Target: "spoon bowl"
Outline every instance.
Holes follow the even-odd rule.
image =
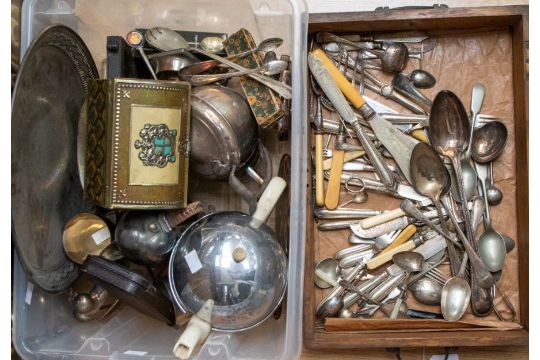
[[[471,295],[471,289],[467,281],[461,277],[455,276],[448,280],[443,287],[441,295],[441,310],[444,317],[447,321],[458,321],[464,314],[468,306]]]
[[[344,303],[342,297],[335,296],[330,298],[322,304],[317,311],[317,315],[319,318],[332,317],[336,317],[339,313],[342,308]]]
[[[154,27],[146,31],[144,35],[147,42],[152,46],[157,49],[162,51],[166,51],[178,49],[185,49],[189,47],[188,42],[179,34],[175,31],[165,27]]]
[[[410,251],[405,251],[393,255],[392,258],[393,262],[407,273],[417,272],[421,271],[423,267],[425,262],[425,258],[420,254],[416,252]]]
[[[506,246],[503,236],[493,229],[491,219],[489,205],[486,198],[485,200],[484,227],[484,233],[481,234],[478,240],[478,254],[490,272],[497,272],[503,268],[506,255]],[[483,193],[486,194],[486,179],[488,175],[487,165],[483,164],[476,164],[476,169]]]
[[[505,243],[506,252],[508,253],[512,251],[515,247],[515,241],[510,237],[504,234],[501,234],[502,237]]]
[[[219,37],[214,37],[210,36],[212,37],[207,37],[200,41],[200,47],[204,50],[214,53],[218,53],[223,51],[224,49],[224,39],[223,39]]]
[[[504,238],[497,232],[491,228],[489,228],[481,234],[480,238],[478,240],[478,254],[490,272],[495,272],[501,270],[504,265],[505,258],[507,250]]]
[[[412,71],[409,75],[409,77],[413,83],[415,87],[422,89],[426,89],[431,88],[436,84],[436,80],[434,76],[428,72],[424,70],[420,69],[417,69]]]
[[[508,131],[506,127],[502,122],[496,121],[492,121],[475,131],[472,144],[472,156],[475,161],[479,163],[487,163],[497,158],[503,152],[508,136]]]
[[[383,43],[382,50],[369,50],[372,52],[380,59],[381,63],[381,67],[387,71],[392,72],[401,72],[406,66],[408,58],[408,50],[406,46],[402,43],[391,42]]]
[[[501,190],[493,185],[489,184],[486,184],[487,188],[486,190],[487,194],[487,198],[490,205],[497,205],[501,203],[503,198],[503,194]]]
[[[439,283],[432,279],[427,277],[423,277],[418,280],[409,286],[412,294],[415,299],[422,304],[430,306],[439,306],[441,303],[441,296],[443,287]]]
[[[321,271],[330,278],[335,280],[337,282],[338,277],[337,273],[338,269],[338,261],[333,258],[325,258],[318,262],[318,263],[315,267],[316,273],[319,269]],[[316,275],[315,278],[315,285],[320,288],[323,289],[331,287],[332,285],[326,281],[325,281]]]

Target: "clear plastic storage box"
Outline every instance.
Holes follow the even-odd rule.
[[[270,37],[280,37],[285,40],[277,53],[291,55],[293,65],[292,74],[293,99],[292,104],[291,135],[289,142],[278,142],[269,130],[263,131],[261,135],[273,156],[275,174],[281,154],[288,152],[291,156],[291,212],[287,300],[280,320],[270,319],[252,330],[234,334],[213,332],[194,359],[290,359],[299,357],[301,346],[302,300],[306,206],[305,192],[307,177],[306,80],[307,12],[304,0],[86,0],[27,0],[23,2],[21,31],[21,53],[22,57],[33,40],[43,29],[55,24],[67,25],[76,31],[88,45],[102,78],[105,74],[107,35],[124,35],[132,29],[163,26],[178,30],[232,33],[242,28],[249,29],[257,42]],[[24,359],[175,359],[172,349],[181,332],[139,313],[127,306],[122,306],[107,320],[82,323],[75,319],[66,294],[50,295],[28,282],[20,264],[16,259],[13,277],[13,303],[14,343],[17,351]],[[204,183],[196,184],[190,189],[195,198],[205,200],[219,209],[246,210],[240,199],[228,187],[226,183],[217,185],[208,186]]]

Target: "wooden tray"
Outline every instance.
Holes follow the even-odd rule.
[[[352,33],[415,30],[422,30],[434,35],[486,31],[499,31],[503,28],[510,33],[512,45],[512,88],[514,101],[515,165],[520,170],[515,172],[515,189],[517,222],[516,227],[518,254],[519,290],[519,317],[513,325],[504,330],[467,324],[462,326],[442,321],[406,320],[390,323],[386,320],[361,320],[331,319],[327,323],[314,317],[318,300],[315,295],[313,267],[317,260],[316,255],[318,232],[313,217],[312,187],[307,190],[308,202],[304,294],[303,336],[306,347],[316,349],[395,347],[435,347],[523,345],[528,344],[529,309],[528,232],[528,91],[528,6],[506,6],[502,7],[381,10],[371,12],[310,14],[308,31],[310,36],[320,31],[329,31],[335,33]],[[307,145],[310,152],[312,143]]]

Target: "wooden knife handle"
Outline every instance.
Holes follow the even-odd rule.
[[[367,268],[371,270],[376,268],[385,263],[391,260],[393,255],[401,252],[413,250],[416,246],[412,240],[411,240],[383,254],[381,254],[372,259],[367,262]]]
[[[418,130],[414,130],[411,132],[411,136],[412,136],[418,140],[429,144],[429,141],[427,136],[424,130],[422,129],[416,129]]]
[[[400,234],[394,239],[395,240],[378,254],[381,255],[395,248],[409,240],[416,232],[417,229],[415,225],[411,224],[410,223],[402,232],[401,230]]]
[[[324,206],[325,202],[324,193],[324,177],[323,154],[323,134],[318,132],[315,136],[315,184],[316,204],[319,206]]]
[[[332,210],[337,208],[339,202],[339,198],[341,187],[341,177],[343,165],[344,155],[344,151],[340,150],[334,149],[333,153],[332,162],[332,166],[330,172],[330,176],[326,192],[325,205],[327,209]]]
[[[353,105],[357,109],[364,105],[365,101],[358,91],[346,78],[341,72],[334,64],[326,55],[322,49],[316,49],[312,51],[313,55],[320,59],[330,73],[332,77],[335,81],[342,92],[345,96]]]
[[[365,155],[365,151],[361,150],[354,150],[352,151],[346,151],[344,156],[344,160],[343,162],[345,163]],[[323,162],[323,169],[326,170],[330,170],[331,168],[332,160],[330,157],[329,159],[325,159]]]
[[[407,215],[401,208],[399,208],[377,215],[370,217],[360,221],[360,224],[363,229],[368,229],[394,219]]]

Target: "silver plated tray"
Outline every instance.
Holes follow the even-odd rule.
[[[80,268],[65,255],[62,245],[62,230],[67,221],[77,213],[93,211],[93,207],[84,201],[77,166],[77,127],[80,109],[86,96],[89,79],[98,79],[98,73],[90,53],[80,37],[72,30],[63,26],[53,26],[43,31],[34,41],[24,57],[12,97],[11,141],[12,145],[11,163],[12,169],[12,235],[19,258],[29,279],[46,291],[57,292],[67,289],[78,276]]]

